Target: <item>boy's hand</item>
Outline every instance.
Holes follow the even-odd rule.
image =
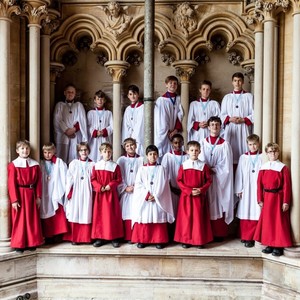
[[[37,198],[36,200],[36,204],[39,210],[41,203],[41,198]]]
[[[242,193],[237,193],[237,197],[240,199],[242,198],[243,193],[241,192]]]
[[[16,202],[12,203],[12,208],[17,211],[18,211],[18,209],[20,206],[19,202],[17,200]]]
[[[97,133],[98,138],[99,136],[103,136],[103,131],[102,130],[98,130]]]
[[[193,188],[192,190],[192,194],[193,196],[197,196],[201,194],[201,189],[199,188]]]
[[[70,138],[75,138],[76,136],[75,132],[76,134],[76,130],[73,126],[73,128],[68,128],[65,132],[66,135]]]
[[[111,189],[112,188],[108,185],[106,185],[104,189],[106,191],[110,191]]]
[[[199,128],[207,128],[208,126],[206,121],[201,121],[203,122],[199,122]]]
[[[285,203],[283,203],[282,208],[283,213],[284,212],[288,210],[289,208],[289,204]]]
[[[151,202],[151,201],[155,201],[155,199],[153,195],[150,195],[147,200]]]
[[[263,207],[263,202],[259,202],[258,204],[262,209]]]
[[[125,190],[127,193],[133,193],[134,189],[134,186],[127,186]]]

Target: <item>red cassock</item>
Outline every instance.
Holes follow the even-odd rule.
[[[23,168],[15,166],[13,162],[8,164],[8,191],[11,203],[19,201],[20,206],[16,212],[13,208],[11,212],[12,220],[11,245],[12,248],[18,248],[35,247],[41,245],[43,242],[39,210],[36,204],[36,199],[37,197],[41,198],[42,194],[41,173],[40,168],[38,164],[30,167],[28,166]],[[33,188],[30,188],[29,185],[33,185]]]
[[[291,198],[291,181],[288,168],[285,166],[279,171],[263,169],[259,171],[257,189],[258,195],[258,202],[263,201],[263,206],[254,237],[255,240],[260,242],[265,245],[273,247],[287,247],[292,246],[290,227],[290,209],[283,213],[282,208],[283,203],[290,204]]]
[[[187,160],[179,169],[177,181],[182,192],[179,201],[174,240],[181,243],[195,245],[203,245],[213,240],[213,236],[210,221],[209,204],[207,197],[207,191],[212,182],[210,175],[209,168],[205,164],[202,171],[198,169],[184,169],[184,165],[188,163]],[[202,191],[200,195],[196,196],[191,195],[193,188],[201,188]]]
[[[92,239],[97,239],[112,240],[124,237],[123,236],[123,224],[121,210],[117,191],[117,187],[122,181],[121,172],[120,167],[113,162],[110,163],[117,165],[113,169],[108,170],[98,169],[97,171],[98,162],[93,169],[91,179],[92,185],[95,191],[95,196],[94,200],[92,224]],[[109,191],[101,192],[101,187],[109,185],[111,189]]]

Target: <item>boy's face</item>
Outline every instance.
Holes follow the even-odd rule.
[[[197,146],[190,146],[187,152],[188,152],[190,159],[194,161],[197,160],[200,153],[201,152],[199,147]]]
[[[103,107],[105,102],[105,98],[103,97],[99,98],[101,97],[95,96],[94,101],[95,104],[97,108],[101,108]]]
[[[130,90],[127,95],[128,98],[132,104],[136,103],[137,102],[139,98],[139,94],[134,92]]]
[[[210,131],[211,136],[217,136],[219,135],[221,130],[221,126],[219,122],[213,121],[211,122],[210,122],[208,126],[208,130]]]
[[[279,151],[276,151],[272,148],[268,148],[267,151],[268,160],[270,161],[274,161],[278,160],[279,156]]]
[[[68,87],[64,92],[64,93],[66,100],[66,101],[71,102],[75,99],[76,93],[76,89],[73,87]]]
[[[29,157],[30,153],[30,147],[28,145],[24,144],[20,146],[16,151],[21,158],[25,158]]]
[[[43,150],[43,156],[45,160],[51,160],[54,154],[55,154],[55,150],[53,149],[51,150]]]
[[[170,80],[166,85],[167,90],[172,93],[175,93],[178,87],[178,84],[176,80]]]
[[[175,137],[172,142],[172,146],[175,151],[180,151],[182,148],[183,142],[181,138],[177,137]]]
[[[254,152],[258,151],[259,147],[259,143],[256,141],[248,141],[248,147],[250,152]]]
[[[101,153],[102,157],[104,161],[109,161],[111,159],[112,155],[112,149],[110,148],[106,148],[102,150]]]
[[[204,84],[200,87],[199,91],[202,98],[207,99],[208,99],[211,92],[211,89],[209,85]]]
[[[238,77],[234,77],[232,81],[232,84],[235,91],[241,91],[242,89],[242,87],[244,83],[243,79]]]
[[[147,155],[148,162],[151,164],[157,163],[156,162],[158,157],[158,153],[155,151],[150,151]]]
[[[131,142],[127,142],[124,146],[126,153],[131,156],[135,155],[136,151],[135,153],[137,147],[135,143]]]
[[[84,146],[80,148],[79,152],[79,156],[81,160],[86,160],[88,158],[89,152],[88,148]]]

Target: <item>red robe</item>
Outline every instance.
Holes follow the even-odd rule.
[[[178,173],[177,182],[182,192],[179,201],[174,240],[181,243],[195,245],[203,245],[213,240],[213,236],[210,222],[209,203],[207,197],[207,191],[212,182],[209,169],[206,165],[202,166],[202,170],[198,169],[194,169],[190,166],[193,161],[189,160],[182,164]],[[191,193],[193,188],[201,188],[202,193],[197,196],[192,196]],[[201,164],[201,161],[196,161]]]
[[[101,169],[100,164],[103,164],[103,159],[95,164],[92,173],[91,180],[95,193],[92,222],[92,239],[97,239],[112,240],[122,238],[124,234],[123,231],[123,224],[121,210],[117,191],[117,187],[122,181],[120,166],[113,162],[105,162],[111,165],[110,169]],[[112,188],[108,191],[101,192],[101,187],[108,185]]]
[[[20,157],[8,164],[8,192],[11,203],[18,201],[20,205],[17,212],[14,208],[11,212],[12,221],[11,244],[11,248],[20,248],[35,247],[41,245],[43,241],[39,209],[36,204],[36,199],[42,197],[41,171],[39,166],[39,164],[28,158],[29,164],[25,167],[16,167],[13,162],[25,160]],[[30,161],[36,163],[32,167]],[[28,185],[33,185],[33,188],[29,188]]]
[[[281,171],[269,169],[264,169],[263,165],[258,176],[257,190],[258,202],[263,202],[263,206],[254,237],[254,240],[258,241],[265,245],[273,247],[287,247],[292,246],[290,227],[290,209],[283,213],[282,208],[283,203],[290,204],[291,198],[291,180],[288,168],[284,165]],[[265,189],[269,190],[276,189],[280,189],[277,193],[265,191]]]

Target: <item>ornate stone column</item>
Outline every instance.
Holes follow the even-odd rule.
[[[293,58],[292,83],[291,126],[293,130],[291,141],[291,168],[292,184],[293,202],[291,208],[291,222],[294,244],[299,247],[292,250],[297,252],[298,257],[300,257],[300,201],[299,203],[300,195],[300,185],[299,181],[300,175],[300,119],[300,84],[299,86],[300,78],[300,6],[300,0],[293,0],[294,11],[293,12]],[[291,248],[284,252],[290,252]]]
[[[189,93],[190,77],[194,74],[195,70],[195,69],[198,65],[197,61],[191,60],[178,60],[180,61],[175,61],[172,65],[176,70],[176,75],[180,78],[181,84],[181,101],[184,112],[183,123],[182,121],[183,129],[183,135],[185,143],[187,143],[188,138],[187,129],[187,120],[189,108]]]
[[[50,5],[50,0],[46,1],[39,0],[33,1],[29,0],[25,0],[24,3],[23,14],[28,18],[29,24],[28,23],[29,31],[29,139],[31,144],[32,150],[32,157],[37,160],[41,159],[40,158],[40,35],[41,25],[42,20],[46,19],[48,13],[45,5]]]
[[[122,143],[121,138],[121,124],[122,119],[121,100],[121,81],[122,77],[126,75],[126,72],[130,65],[129,63],[124,61],[115,60],[113,61],[107,61],[104,65],[107,69],[109,74],[112,76],[113,82],[113,159],[116,160],[120,157],[122,152],[121,143]]]
[[[63,64],[55,62],[51,62],[50,65],[50,111],[52,112],[54,108],[55,104],[55,86],[57,77],[60,77],[61,73],[64,71],[65,67]],[[52,127],[52,124],[51,125]]]
[[[58,28],[59,22],[55,19],[59,17],[59,12],[49,8],[49,13],[50,23],[45,20],[42,21],[41,49],[41,145],[45,144],[46,142],[50,142],[50,130],[52,122],[51,106],[50,99],[50,36],[52,32]]]
[[[10,92],[10,36],[11,18],[12,14],[20,14],[20,9],[15,3],[15,1],[4,0],[0,0],[0,71],[0,89],[1,93],[0,126],[0,133],[2,144],[2,149],[0,153],[1,164],[0,165],[0,253],[10,252],[10,233],[11,229],[10,224],[10,204],[7,193],[7,164],[10,160],[10,151],[9,126],[10,118],[9,114]]]

